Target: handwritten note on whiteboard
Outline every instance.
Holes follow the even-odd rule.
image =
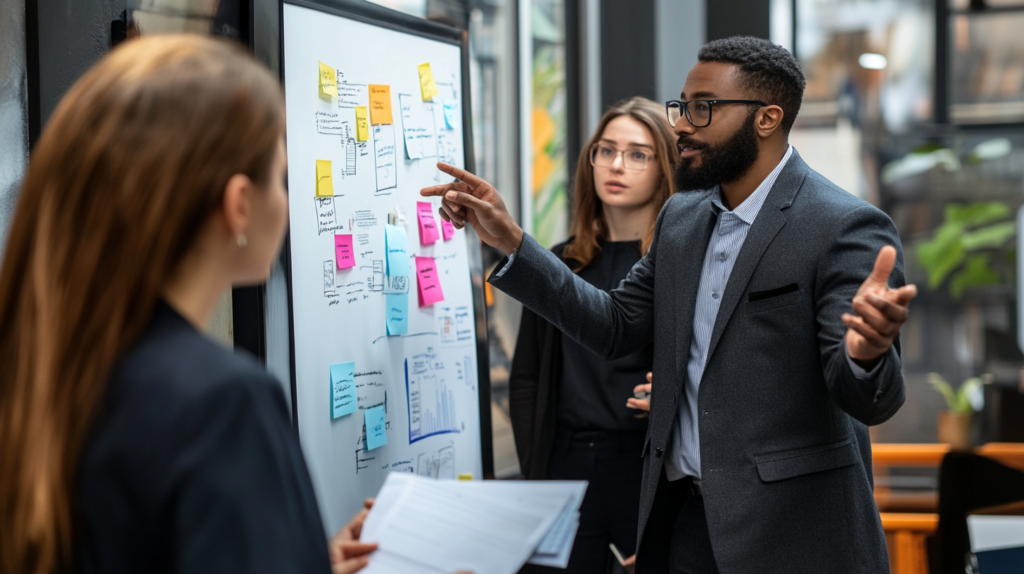
[[[435,133],[433,115],[427,105],[408,94],[399,94],[399,100],[401,109],[403,134],[405,143],[406,154],[409,159],[418,159],[430,157],[437,157],[437,141]]]
[[[331,393],[331,416],[332,420],[354,412],[357,408],[355,377],[355,362],[348,362],[330,365]]]
[[[357,141],[368,141],[369,137],[369,127],[367,114],[368,114],[366,106],[355,106],[356,125]]]
[[[375,171],[376,177],[376,188],[379,192],[397,187],[397,174],[398,166],[396,160],[396,149],[394,141],[394,127],[390,125],[375,125],[373,129]]]
[[[439,238],[439,236],[435,220],[433,216],[433,208],[431,202],[417,202],[417,217],[419,226],[420,240],[421,245],[430,245],[435,243]]]
[[[387,335],[392,336],[402,335],[408,333],[408,293],[393,293],[385,295],[385,305],[386,311],[385,318],[387,330]]]
[[[369,84],[370,118],[371,124],[375,125],[382,124],[393,124],[393,119],[391,98],[389,85],[381,85]]]
[[[316,197],[326,197],[334,195],[331,160],[316,160]]]
[[[386,424],[385,415],[385,405],[380,405],[364,410],[366,433],[366,440],[367,450],[373,450],[387,444]]]
[[[445,301],[437,271],[435,259],[431,257],[426,257],[416,256],[416,262],[419,306],[422,307],[432,305],[438,302]]]
[[[459,126],[458,107],[458,101],[451,99],[445,99],[443,102],[443,113],[445,122],[447,129],[455,129]]]
[[[453,224],[446,220],[442,219],[441,224],[442,225],[443,239],[447,241],[453,238],[455,234],[456,230]]]
[[[337,79],[336,72],[334,68],[322,62],[319,62],[319,90],[322,96],[338,97],[337,86]]]
[[[392,276],[408,276],[410,271],[409,261],[407,247],[407,236],[404,227],[392,225],[385,225],[385,246],[387,253],[387,275]]]
[[[338,269],[347,269],[355,266],[356,262],[353,247],[351,234],[335,234],[336,265]]]
[[[429,62],[418,65],[418,71],[420,82],[422,101],[430,101],[439,93],[431,70],[430,63]]]

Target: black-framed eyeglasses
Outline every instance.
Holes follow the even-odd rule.
[[[770,105],[760,100],[702,100],[687,101],[671,100],[666,102],[666,111],[669,122],[674,127],[684,114],[693,127],[707,127],[711,122],[713,106],[723,104],[746,104],[757,105],[761,107]]]
[[[633,149],[619,150],[607,144],[602,143],[598,143],[591,149],[590,159],[592,166],[608,168],[613,167],[616,158],[621,155],[623,159],[623,168],[634,171],[644,171],[653,157],[651,153],[638,149]]]

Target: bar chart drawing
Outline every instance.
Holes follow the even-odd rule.
[[[405,359],[405,373],[409,422],[409,443],[411,444],[434,435],[460,432],[455,405],[455,393],[448,388],[443,363],[436,361],[436,354],[425,353]]]

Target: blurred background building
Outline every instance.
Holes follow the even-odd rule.
[[[476,166],[480,175],[495,184],[522,225],[548,247],[567,238],[573,174],[581,146],[610,103],[637,94],[661,101],[677,97],[699,49],[706,41],[741,34],[765,37],[792,50],[808,77],[804,103],[790,140],[812,167],[852,193],[880,207],[893,218],[902,236],[908,280],[922,289],[901,336],[908,402],[892,420],[871,430],[878,443],[939,443],[938,414],[952,408],[928,381],[931,372],[956,385],[975,376],[983,382],[967,396],[971,411],[969,442],[1024,442],[1023,358],[1018,342],[1017,213],[1024,200],[1024,15],[1024,0],[489,0],[375,0],[378,4],[469,31]],[[0,242],[5,234],[30,147],[66,89],[113,44],[130,35],[182,30],[222,35],[246,43],[266,32],[253,27],[253,13],[277,10],[277,0],[0,0]],[[520,306],[499,292],[487,290],[496,477],[519,476],[508,416],[508,374],[518,329]],[[922,509],[935,502],[936,468],[893,468],[878,477],[878,486],[916,493]],[[229,343],[239,317],[227,299],[215,333]],[[235,290],[235,306],[265,293]],[[484,268],[494,267],[499,255],[484,249]],[[276,54],[256,54],[271,63]]]

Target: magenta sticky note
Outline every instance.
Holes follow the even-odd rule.
[[[428,202],[417,202],[417,218],[419,222],[419,226],[421,245],[429,245],[435,243],[439,238],[438,230],[433,215],[433,211],[432,204]]]
[[[447,241],[454,237],[456,231],[452,223],[448,221],[442,219],[441,223],[442,227],[443,239]]]
[[[416,269],[417,277],[419,306],[422,307],[432,305],[438,302],[444,301],[444,297],[436,265],[435,258],[416,256]]]
[[[336,264],[338,269],[346,269],[356,266],[355,257],[353,247],[352,234],[345,234],[343,235],[335,235]]]

